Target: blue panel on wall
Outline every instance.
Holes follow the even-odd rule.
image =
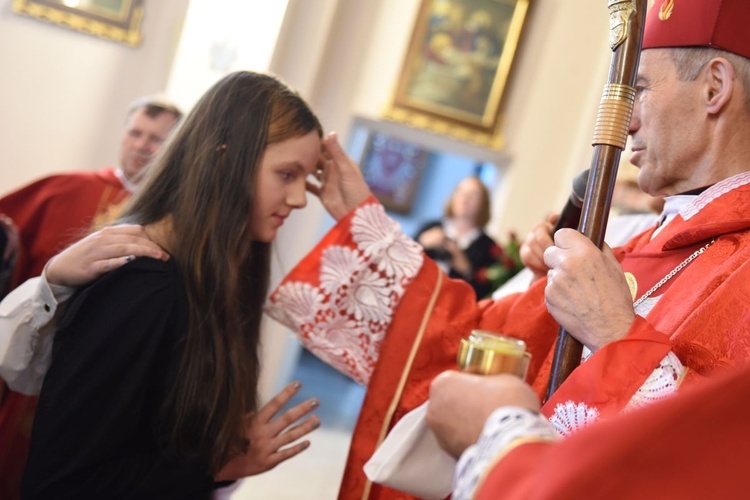
[[[425,169],[418,186],[409,213],[403,214],[389,211],[389,215],[400,224],[406,234],[414,236],[424,223],[439,219],[443,216],[444,208],[455,186],[463,179],[470,176],[478,176],[492,193],[500,181],[500,171],[494,164],[479,162],[473,158],[434,150],[429,152]],[[361,164],[365,161],[369,150],[368,144],[374,134],[365,127],[355,127],[352,131],[347,149],[350,155]]]

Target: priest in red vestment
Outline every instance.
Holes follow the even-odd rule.
[[[361,469],[396,421],[426,400],[431,380],[443,370],[454,369],[458,342],[473,329],[489,330],[524,339],[532,356],[527,379],[540,397],[546,390],[558,323],[585,345],[584,361],[541,409],[559,435],[566,436],[595,421],[607,419],[666,398],[725,367],[750,360],[750,100],[750,35],[744,24],[750,17],[750,3],[745,0],[677,0],[666,2],[658,0],[648,15],[637,83],[636,103],[630,127],[634,164],[640,168],[639,185],[648,195],[667,197],[661,223],[617,249],[601,251],[575,230],[560,230],[543,258],[550,271],[524,294],[478,303],[467,284],[448,279],[393,222],[374,198],[364,199],[356,166],[332,141],[325,144],[333,158],[325,162],[320,197],[339,223],[286,278],[270,298],[268,313],[298,331],[304,345],[324,360],[369,387],[354,434],[340,498],[408,498],[408,496],[369,482]]]
[[[36,181],[9,194],[0,199],[0,212],[10,217],[18,228],[20,237],[20,249],[11,287],[17,286],[32,277],[40,275],[47,261],[66,247],[89,233],[93,228],[104,225],[113,219],[110,213],[128,198],[140,179],[143,168],[157,151],[181,116],[181,112],[173,105],[157,98],[144,98],[134,102],[128,113],[120,149],[119,168],[53,175]],[[0,477],[0,498],[17,498],[21,475],[25,462],[34,410],[37,398],[24,395],[0,388]]]

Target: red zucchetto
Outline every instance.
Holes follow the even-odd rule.
[[[691,47],[712,47],[750,58],[750,0],[656,0],[648,12],[642,45],[643,49],[656,48]]]

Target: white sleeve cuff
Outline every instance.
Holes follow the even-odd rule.
[[[32,325],[34,329],[38,330],[49,324],[55,316],[58,306],[69,300],[77,288],[51,284],[47,280],[44,271],[39,280],[36,288],[36,292],[32,298]]]
[[[69,299],[76,289],[72,288],[48,284],[44,276],[29,280],[11,292],[0,304],[0,375],[12,390],[29,395],[38,394],[47,370],[51,362],[51,356],[55,327],[54,318],[60,304]]]
[[[487,420],[477,443],[469,447],[460,458],[455,472],[452,498],[456,500],[472,499],[480,479],[486,474],[486,470],[490,465],[507,447],[520,438],[535,438],[547,440],[561,439],[546,419],[541,415],[523,408],[515,407],[501,407],[493,412]]]

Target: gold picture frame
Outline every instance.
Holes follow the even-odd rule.
[[[142,40],[142,36],[140,28],[144,10],[143,4],[145,0],[13,0],[12,9],[15,13],[26,15],[72,29],[132,46],[138,46]]]
[[[410,43],[392,104],[385,114],[385,118],[498,149],[502,147],[500,106],[526,16],[531,0],[422,0]]]

